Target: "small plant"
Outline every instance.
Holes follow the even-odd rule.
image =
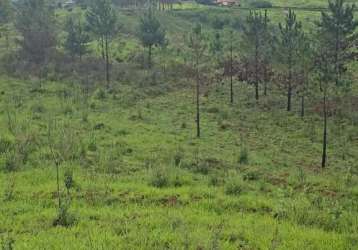
[[[64,184],[67,190],[67,193],[70,194],[70,191],[73,187],[74,189],[75,183],[73,177],[73,171],[69,169],[67,169],[64,174]]]
[[[298,180],[300,184],[300,185],[304,185],[306,181],[306,175],[304,169],[301,167],[299,167],[298,170]]]
[[[73,114],[73,110],[72,106],[68,105],[65,105],[63,109],[63,114],[65,115],[69,115]]]
[[[0,140],[0,154],[6,153],[6,152],[10,151],[10,150],[13,146],[13,141],[8,138],[4,137],[1,137]]]
[[[14,178],[10,178],[8,184],[5,189],[4,191],[4,195],[3,200],[4,202],[11,201],[13,199],[15,191],[15,180]]]
[[[90,141],[88,145],[88,150],[92,152],[98,151],[97,150],[97,145],[96,140],[94,135],[92,135],[90,139]]]
[[[221,178],[220,178],[215,174],[214,174],[210,176],[209,179],[209,185],[212,186],[219,186],[222,182]]]
[[[39,114],[40,113],[44,113],[46,110],[44,106],[41,104],[38,103],[34,104],[31,108],[32,113],[36,114],[35,113]]]
[[[69,211],[70,203],[68,202],[66,203],[61,205],[58,211],[58,215],[56,219],[54,220],[53,225],[56,226],[69,227],[75,224],[76,221],[74,215],[72,215]]]
[[[9,236],[5,237],[7,238],[1,240],[1,250],[13,250],[14,248],[14,244],[15,242],[13,238]]]
[[[229,121],[225,120],[220,120],[218,124],[221,130],[225,130],[229,129],[232,125]]]
[[[15,151],[13,149],[5,154],[5,159],[4,170],[7,172],[13,172],[17,170],[19,165],[19,160],[17,156]]]
[[[195,163],[194,168],[196,173],[200,173],[201,174],[206,175],[208,174],[210,170],[210,166],[208,162],[206,161],[200,161],[199,163]]]
[[[158,188],[162,188],[168,186],[170,181],[169,180],[169,175],[168,170],[162,167],[162,168],[155,169],[152,174],[152,176],[150,182],[151,185]]]
[[[99,100],[103,100],[106,99],[106,93],[104,89],[102,88],[100,88],[96,90],[94,94],[95,98]]]
[[[248,149],[247,149],[243,134],[240,134],[240,137],[241,145],[239,158],[238,160],[239,164],[243,164],[244,165],[248,164],[249,160],[249,158]]]
[[[174,162],[175,166],[180,166],[182,162],[184,157],[184,153],[183,149],[179,147],[176,151],[174,155]]]
[[[237,177],[232,177],[225,186],[225,193],[228,195],[232,195],[237,196],[243,193],[244,189],[244,187],[243,183],[241,179]]]
[[[248,164],[249,160],[248,151],[246,147],[242,147],[240,153],[239,159],[239,163],[244,165]]]
[[[244,180],[247,181],[256,181],[260,179],[260,173],[257,171],[250,171],[246,173],[245,173],[243,177]]]

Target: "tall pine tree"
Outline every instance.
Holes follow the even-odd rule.
[[[320,88],[322,92],[323,106],[323,132],[322,155],[322,168],[325,168],[327,164],[328,146],[328,107],[327,105],[331,94],[335,93],[332,83],[335,83],[336,88],[341,85],[344,74],[347,70],[347,64],[356,59],[354,48],[358,35],[355,31],[358,26],[358,21],[354,19],[354,15],[355,5],[345,5],[344,0],[329,1],[329,12],[322,12],[321,20],[317,22],[318,30],[318,40],[316,68],[319,81]]]

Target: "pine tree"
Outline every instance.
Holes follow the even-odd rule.
[[[193,62],[195,72],[196,90],[196,118],[197,136],[199,139],[201,135],[200,120],[200,81],[201,83],[200,76],[200,67],[201,61],[205,51],[206,47],[202,30],[202,26],[200,24],[196,24],[196,25],[192,30],[189,36],[188,46],[191,51]]]
[[[9,24],[12,17],[13,11],[12,9],[10,0],[0,0],[0,38],[5,35],[7,48],[9,45],[9,30],[10,32]]]
[[[74,16],[70,16],[66,21],[66,24],[65,29],[67,32],[66,41],[65,39],[64,47],[72,57],[77,56],[79,56],[80,60],[82,59],[82,56],[88,52],[88,46],[90,41],[90,37],[86,31],[85,32],[84,27],[81,22],[81,18],[75,18]]]
[[[300,60],[299,55],[300,39],[302,35],[302,27],[301,23],[297,21],[296,14],[290,8],[286,18],[284,26],[280,22],[279,26],[280,32],[280,37],[278,50],[279,60],[281,65],[284,70],[284,74],[283,81],[286,86],[287,94],[287,111],[291,111],[292,107],[292,98],[294,87],[294,78],[297,62]]]
[[[322,12],[321,20],[317,23],[318,29],[318,42],[316,50],[316,69],[319,81],[320,88],[322,92],[323,106],[323,132],[322,155],[322,168],[325,168],[327,164],[328,130],[328,112],[327,104],[333,88],[332,83],[335,83],[336,87],[338,87],[342,81],[342,78],[347,69],[347,64],[355,59],[355,53],[352,49],[357,40],[358,34],[354,32],[358,26],[358,22],[354,18],[355,5],[345,5],[343,0],[336,0],[333,2],[329,2],[329,13]]]
[[[56,26],[54,10],[46,0],[23,0],[16,3],[17,11],[15,26],[22,37],[23,38],[18,40],[21,48],[21,53],[25,60],[32,64],[40,68],[39,76],[41,80],[43,73],[43,68],[47,63],[56,46]]]
[[[297,80],[299,89],[298,91],[301,101],[301,109],[300,114],[302,118],[305,116],[305,100],[310,90],[310,84],[314,67],[314,54],[312,42],[310,38],[304,33],[302,33],[300,38],[299,47],[299,52],[300,60],[298,60],[298,71],[296,75]]]
[[[354,53],[351,49],[358,38],[358,34],[354,32],[358,26],[358,20],[354,20],[355,5],[345,4],[345,0],[335,0],[333,1],[329,1],[328,12],[322,12],[321,20],[317,24],[321,30],[325,40],[325,46],[330,49],[331,52],[326,55],[330,57],[334,64],[334,72],[336,85],[339,85],[342,79],[342,75],[347,71],[346,64],[354,59]]]
[[[246,45],[248,53],[247,57],[249,62],[249,65],[252,70],[250,70],[250,74],[253,74],[251,78],[255,87],[255,98],[257,102],[259,99],[259,85],[262,80],[260,69],[261,64],[263,59],[263,47],[265,36],[264,37],[265,31],[264,33],[265,27],[265,18],[261,12],[254,11],[250,11],[250,13],[246,20],[246,24],[244,27],[244,31],[243,33],[244,37],[244,41]]]
[[[262,80],[264,84],[264,95],[267,96],[268,89],[268,85],[273,75],[273,71],[272,69],[274,49],[274,44],[275,40],[269,25],[270,24],[270,20],[268,16],[267,10],[265,10],[264,19],[263,34],[263,56],[262,63],[263,73]]]
[[[149,8],[147,12],[143,15],[140,21],[139,30],[139,37],[144,47],[148,48],[148,67],[151,68],[152,64],[152,50],[153,46],[161,46],[165,44],[165,32],[161,27],[161,25],[159,21],[156,17],[153,9]]]
[[[117,24],[117,20],[118,18],[115,10],[110,0],[92,0],[87,11],[86,16],[90,31],[96,36],[99,41],[101,45],[102,51],[102,55],[105,60],[105,68],[107,87],[109,87],[110,83],[110,57],[109,53],[110,49],[110,44],[114,37],[117,32],[118,25]]]

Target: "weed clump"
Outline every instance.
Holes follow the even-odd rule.
[[[12,250],[14,249],[14,245],[15,241],[12,237],[9,236],[3,239],[1,239],[1,245],[0,245],[2,250]]]
[[[230,179],[225,186],[225,194],[230,195],[237,196],[241,195],[244,191],[245,189],[243,181],[240,179],[242,178],[234,177]]]
[[[94,94],[95,99],[102,100],[106,99],[106,93],[104,89],[100,88],[96,90]]]
[[[246,147],[242,147],[240,152],[239,159],[238,158],[239,163],[245,165],[249,163],[249,156],[248,151]]]
[[[6,153],[6,152],[10,151],[13,146],[13,141],[10,139],[5,137],[1,137],[0,140],[0,154]]]
[[[76,220],[75,216],[69,212],[69,203],[65,203],[67,204],[62,204],[59,209],[58,212],[57,218],[54,220],[53,225],[55,226],[70,227],[75,224]]]
[[[167,187],[169,184],[169,175],[168,171],[164,168],[159,168],[154,170],[151,177],[150,184],[155,187],[160,188]]]

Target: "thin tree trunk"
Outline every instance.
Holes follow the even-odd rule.
[[[267,68],[265,64],[264,66],[264,96],[267,96],[267,82],[268,80],[267,77],[268,79],[267,74]]]
[[[303,118],[305,115],[305,97],[303,94],[301,97],[301,117]]]
[[[152,47],[153,46],[149,45],[148,52],[148,68],[150,69],[152,66]]]
[[[232,105],[234,103],[234,99],[233,82],[233,51],[232,38],[231,36],[230,51],[230,101]]]
[[[255,97],[256,101],[259,101],[259,87],[258,70],[258,48],[256,45],[255,56]]]
[[[292,104],[292,64],[291,55],[289,55],[288,63],[289,67],[289,77],[288,81],[287,98],[287,111],[289,112],[293,109],[291,108]]]
[[[339,46],[340,48],[339,43],[339,31],[337,28],[336,32],[336,36],[335,40],[336,38],[335,45],[335,77],[336,85],[339,85],[340,76],[339,69]]]
[[[196,63],[196,118],[197,132],[197,136],[199,139],[201,135],[200,124],[200,84],[199,67],[199,57],[197,54]]]
[[[56,160],[55,164],[56,166],[56,171],[57,187],[58,203],[58,209],[62,208],[61,207],[61,202],[60,187],[59,172],[59,164]]]
[[[291,82],[289,82],[287,94],[287,101],[288,99],[287,104],[287,111],[290,112],[291,110],[291,104],[292,100],[291,102],[292,96],[292,87]]]
[[[104,44],[104,40],[103,35],[100,39],[100,46],[102,58],[104,61],[105,57],[105,53]]]
[[[109,48],[108,39],[106,36],[105,41],[105,52],[106,68],[106,76],[107,88],[111,87],[110,86],[110,74],[109,69],[110,65],[109,60]]]
[[[328,135],[327,126],[327,92],[326,88],[324,88],[323,101],[324,123],[323,139],[323,143],[322,160],[322,168],[324,168],[326,167],[327,157],[327,139]]]

